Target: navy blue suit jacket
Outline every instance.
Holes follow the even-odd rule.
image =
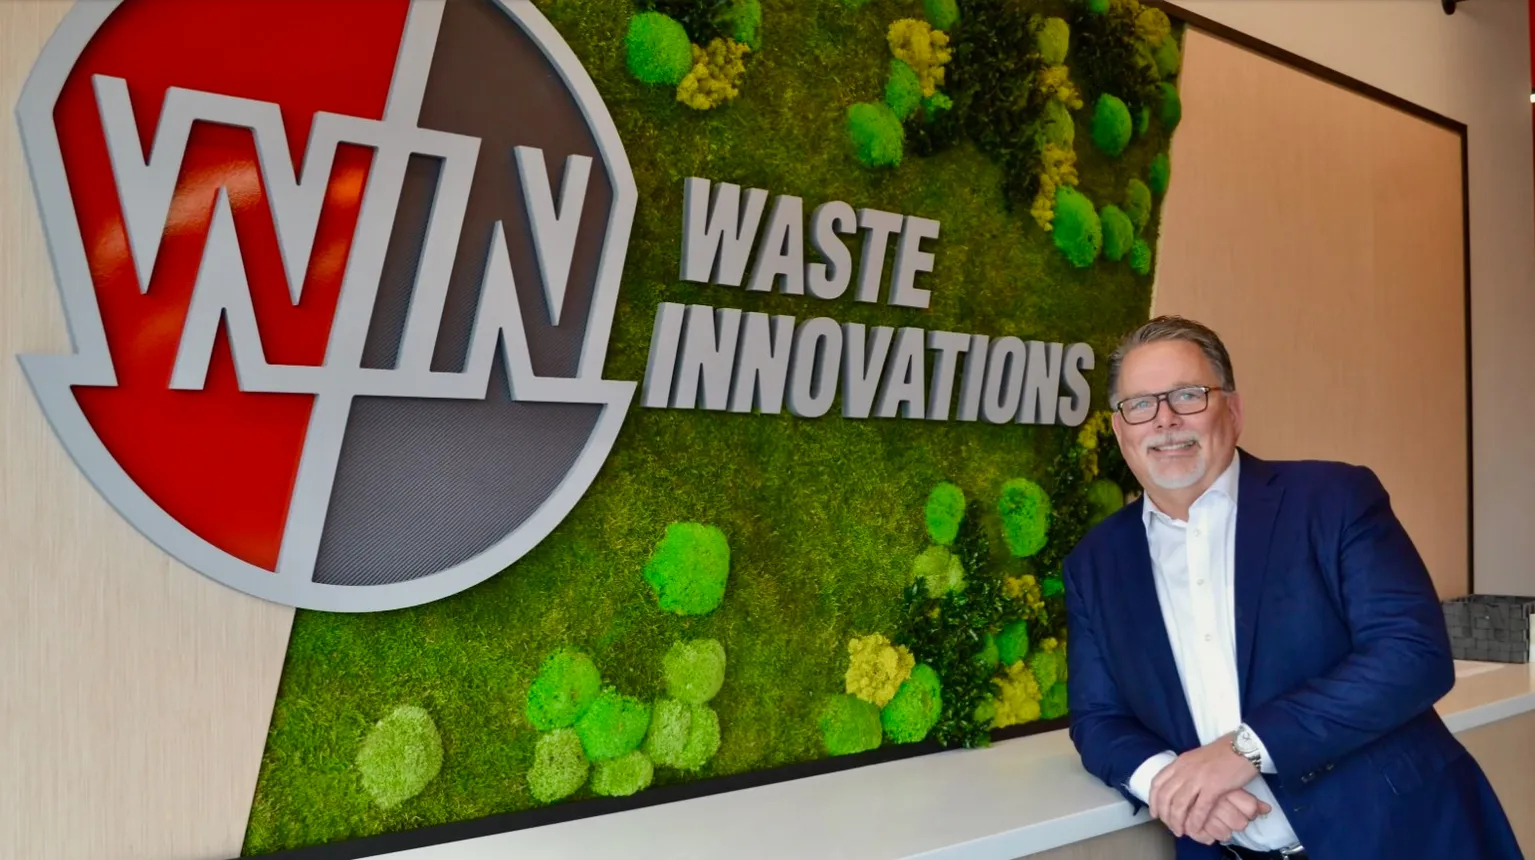
[[[1312,860],[1431,858],[1506,860],[1522,857],[1503,810],[1479,767],[1432,708],[1454,684],[1454,668],[1442,608],[1423,562],[1395,515],[1383,486],[1368,468],[1328,462],[1266,462],[1241,451],[1234,575],[1237,664],[1243,717],[1265,744],[1277,772],[1265,777]],[[1144,805],[1127,790],[1130,775],[1149,757],[1165,750],[1181,753],[1199,746],[1159,607],[1140,502],[1126,506],[1090,531],[1065,562],[1070,734],[1087,770],[1125,795],[1137,812]],[[1219,849],[1184,838],[1178,841],[1179,860],[1220,857]]]

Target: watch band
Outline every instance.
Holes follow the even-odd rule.
[[[1245,758],[1253,765],[1255,769],[1261,772],[1263,761],[1262,753],[1250,728],[1244,723],[1239,726],[1232,739],[1232,747],[1233,751]]]

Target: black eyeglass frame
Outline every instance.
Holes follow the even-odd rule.
[[[1139,395],[1121,400],[1114,406],[1115,410],[1127,424],[1137,425],[1154,421],[1160,412],[1161,402],[1166,402],[1173,413],[1182,416],[1199,414],[1208,409],[1210,392],[1226,392],[1230,390],[1223,386],[1192,385],[1180,387],[1156,394]],[[1125,411],[1125,403],[1129,400],[1139,400],[1148,397],[1154,399],[1155,407],[1150,416],[1140,421],[1132,420]],[[1182,412],[1170,399],[1171,394],[1199,390],[1203,396],[1198,408]]]

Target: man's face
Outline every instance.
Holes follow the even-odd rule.
[[[1206,409],[1195,414],[1177,414],[1165,399],[1156,403],[1156,416],[1145,423],[1130,424],[1118,410],[1114,413],[1113,426],[1125,460],[1143,486],[1175,490],[1206,487],[1231,460],[1240,435],[1242,419],[1240,398],[1234,393],[1209,391]],[[1155,396],[1198,384],[1216,389],[1221,383],[1216,370],[1195,343],[1184,341],[1160,341],[1135,348],[1123,359],[1118,387],[1120,401],[1155,400]],[[1185,403],[1197,403],[1197,397],[1186,396]]]

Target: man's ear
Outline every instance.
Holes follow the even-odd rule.
[[[1243,407],[1240,393],[1233,391],[1226,393],[1225,398],[1228,411],[1232,417],[1234,438],[1239,439],[1243,428]]]

